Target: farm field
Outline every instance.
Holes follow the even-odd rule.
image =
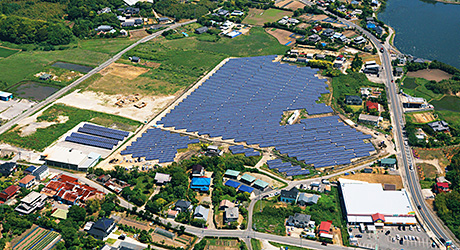
[[[447,110],[439,110],[435,113],[438,114],[439,118],[449,123],[449,125],[455,127],[456,129],[460,129],[460,112],[456,112]]]
[[[10,56],[18,52],[19,52],[19,50],[15,50],[4,47],[0,47],[0,58],[5,58]]]
[[[451,74],[447,73],[446,72],[439,69],[423,69],[425,70],[420,70],[413,72],[408,72],[407,75],[408,77],[417,78],[423,78],[430,81],[433,80],[438,82],[445,79],[449,79],[453,76]]]
[[[414,112],[410,113],[406,113],[406,119],[410,119],[408,120],[414,123],[428,123],[435,120],[436,119],[433,113],[434,112]]]
[[[42,114],[37,117],[37,122],[48,122],[48,126],[37,128],[34,132],[24,136],[21,133],[25,127],[14,127],[2,135],[1,141],[24,148],[33,149],[38,151],[42,151],[69,130],[84,121],[89,121],[103,126],[112,127],[128,131],[133,131],[142,123],[118,116],[71,107],[60,104],[56,104],[45,110]]]
[[[294,45],[296,41],[296,39],[289,36],[294,33],[292,33],[292,32],[280,29],[270,28],[266,29],[265,29],[267,33],[271,35],[276,38],[279,42],[280,44],[285,45]]]
[[[43,228],[37,227],[28,234],[22,239],[14,246],[13,245],[13,250],[40,250],[45,249],[45,248],[59,237],[59,233],[58,233],[54,231],[50,231]]]
[[[434,105],[436,110],[446,110],[456,112],[460,112],[460,98],[456,96],[444,96],[444,97],[438,100],[434,100],[430,103]]]
[[[300,9],[305,7],[306,6],[305,4],[298,1],[292,0],[286,0],[279,2],[275,4],[275,6],[289,9],[294,10]]]
[[[250,9],[248,14],[246,18],[242,22],[247,24],[254,25],[263,26],[264,23],[269,22],[274,22],[280,19],[284,16],[291,16],[292,12],[276,9],[269,9],[265,10],[259,9]]]
[[[410,95],[414,97],[421,97],[425,99],[429,102],[440,99],[443,95],[441,94],[436,94],[426,88],[425,85],[429,81],[425,79],[421,78],[406,78],[402,87],[405,93]]]

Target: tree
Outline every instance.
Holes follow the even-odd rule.
[[[85,221],[86,213],[85,209],[79,206],[75,205],[73,206],[71,206],[68,211],[67,218],[70,219],[74,220],[76,222],[83,222]]]

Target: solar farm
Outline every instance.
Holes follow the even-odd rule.
[[[189,137],[167,131],[162,130],[158,128],[153,128],[148,130],[140,137],[124,150],[121,153],[121,155],[132,155],[132,158],[145,158],[146,161],[157,160],[161,163],[173,162],[176,155],[178,149],[184,149],[188,148],[188,145],[191,144],[199,143],[199,139],[189,139]]]
[[[85,123],[82,127],[78,128],[78,132],[73,132],[65,138],[65,141],[99,148],[111,150],[127,137],[129,134],[129,132],[113,129],[108,128],[87,123]]]
[[[320,79],[315,76],[319,70],[274,62],[275,56],[263,56],[261,57],[239,58],[231,59],[156,123],[159,127],[170,128],[195,133],[199,136],[207,135],[211,138],[220,138],[238,143],[266,148],[271,147],[284,154],[317,168],[348,164],[352,159],[367,156],[376,149],[370,144],[363,141],[372,137],[355,130],[341,122],[338,116],[331,115],[332,108],[316,101],[324,94],[328,93],[326,79]],[[186,147],[189,139],[157,128],[150,130],[134,143],[121,153],[125,155],[131,154],[135,157],[146,157],[146,160],[161,158],[160,162],[173,161],[177,148]],[[309,116],[321,115],[321,117],[302,119],[300,123],[282,126],[280,124],[283,112],[305,109]],[[268,166],[289,176],[310,174],[309,170],[287,164],[278,164],[273,163]],[[242,145],[228,147],[233,154],[243,154],[247,156],[259,156],[260,152]]]

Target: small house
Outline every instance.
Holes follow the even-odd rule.
[[[11,198],[18,192],[20,188],[19,187],[14,185],[10,185],[10,186],[3,190],[0,194],[0,200],[5,201],[6,201]]]
[[[211,178],[199,177],[196,177],[192,178],[190,187],[191,189],[204,192],[209,191],[209,188],[211,184]]]
[[[319,200],[319,196],[314,194],[300,193],[298,197],[297,202],[300,206],[305,206],[310,205],[317,204],[318,200]]]
[[[366,43],[367,41],[363,36],[359,36],[353,39],[353,43],[358,44],[356,45],[360,45]]]
[[[46,81],[51,79],[52,77],[52,75],[50,74],[44,73],[46,74],[44,74],[39,77],[39,80]]]
[[[144,23],[144,21],[142,19],[138,18],[134,20],[134,24],[137,25],[143,25]]]
[[[157,172],[155,175],[154,179],[157,185],[162,185],[168,182],[170,182],[171,178],[172,177],[168,174],[160,173]]]
[[[193,216],[194,216],[194,219],[201,219],[207,221],[209,212],[209,209],[204,207],[200,205],[198,205],[195,209]]]
[[[31,175],[27,175],[19,181],[19,186],[27,189],[35,185],[36,184],[36,180],[35,176]]]
[[[295,213],[295,214],[293,217],[292,215],[287,219],[286,224],[288,226],[293,226],[299,228],[307,228],[310,221],[311,216],[309,215],[299,213]]]
[[[365,105],[368,112],[374,111],[378,111],[377,112],[380,110],[380,106],[379,103],[368,101],[367,100]]]
[[[238,220],[239,216],[239,208],[237,207],[229,207],[231,208],[226,208],[224,212],[224,221],[227,222],[233,222]]]
[[[160,17],[159,19],[158,17],[158,22],[161,23],[165,24],[166,23],[170,23],[173,21],[167,17]]]
[[[180,200],[175,203],[175,210],[182,212],[186,211],[190,211],[192,209],[192,205],[191,202],[183,200]]]
[[[373,125],[376,126],[378,126],[380,117],[376,116],[363,114],[360,114],[358,120],[360,122]]]
[[[41,165],[40,167],[32,166],[28,167],[24,172],[24,173],[29,174],[34,176],[37,181],[39,181],[45,179],[49,174],[49,170],[47,165]]]
[[[321,236],[319,237],[330,238],[332,236],[331,231],[332,225],[332,221],[323,221],[320,224],[319,228],[318,226],[318,234]]]
[[[0,165],[0,174],[7,177],[8,176],[12,174],[12,173],[16,171],[16,163],[14,162],[7,162]]]
[[[450,191],[449,186],[450,186],[449,183],[445,182],[437,182],[435,185],[435,189],[437,193],[443,193],[448,192]]]
[[[325,29],[322,33],[323,36],[329,37],[333,36],[335,32],[334,31],[333,29],[327,28],[329,29]]]
[[[202,27],[195,29],[195,33],[198,34],[202,34],[207,32],[208,31],[208,27],[204,26],[205,27]]]
[[[97,180],[98,182],[105,183],[111,179],[111,176],[109,175],[102,175],[98,177]]]
[[[228,200],[222,200],[219,205],[219,209],[222,210],[226,210],[224,209],[235,207],[235,204],[232,202]]]
[[[101,25],[97,27],[96,30],[97,31],[103,32],[107,32],[113,29],[113,27],[108,25]]]
[[[139,63],[140,62],[140,58],[136,56],[134,56],[130,58],[131,62],[135,63]]]
[[[228,10],[223,9],[219,9],[216,13],[220,16],[224,16],[225,17],[229,15],[230,14]]]
[[[363,170],[364,173],[373,173],[373,168],[371,167],[365,167]]]
[[[348,105],[362,105],[362,100],[359,96],[353,95],[346,95],[345,98],[345,103]]]
[[[171,218],[175,219],[179,213],[179,211],[177,210],[169,210],[167,214],[167,218]]]
[[[205,175],[205,171],[204,167],[198,164],[192,167],[192,177],[200,177]]]
[[[44,201],[48,198],[45,194],[41,194],[37,192],[33,191],[32,192],[25,196],[21,201],[20,205],[15,208],[15,212],[16,211],[23,214],[29,214],[34,212],[39,209],[43,208],[43,207],[45,203]]]
[[[449,124],[447,122],[443,121],[437,121],[429,123],[428,122],[428,126],[429,126],[436,132],[440,132],[449,131]]]
[[[230,14],[233,16],[240,16],[244,15],[244,12],[239,10],[235,10]]]
[[[315,55],[316,59],[321,60],[325,60],[326,58],[326,56],[322,54],[317,54]]]
[[[394,158],[384,158],[379,161],[379,165],[382,167],[387,167],[394,168],[396,166],[397,160]]]
[[[106,218],[101,218],[94,224],[88,232],[88,233],[96,239],[103,240],[111,233],[116,226],[116,222],[112,219]]]
[[[293,188],[289,190],[281,190],[280,200],[283,202],[290,203],[295,203],[297,199],[299,192],[299,191],[296,187]]]
[[[321,39],[321,37],[317,34],[312,34],[314,35],[310,35],[308,38],[308,39],[310,42],[314,42],[315,43],[320,41]]]
[[[12,93],[0,91],[0,100],[3,101],[8,101],[13,99],[13,95]]]
[[[393,71],[394,76],[402,76],[404,73],[404,69],[401,67],[394,67],[394,73]]]

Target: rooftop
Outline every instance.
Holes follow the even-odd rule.
[[[22,184],[27,184],[36,178],[34,177],[36,176],[31,175],[27,175],[18,182]]]
[[[241,178],[241,180],[245,181],[249,183],[251,183],[255,181],[256,179],[256,178],[248,174],[244,174]]]

